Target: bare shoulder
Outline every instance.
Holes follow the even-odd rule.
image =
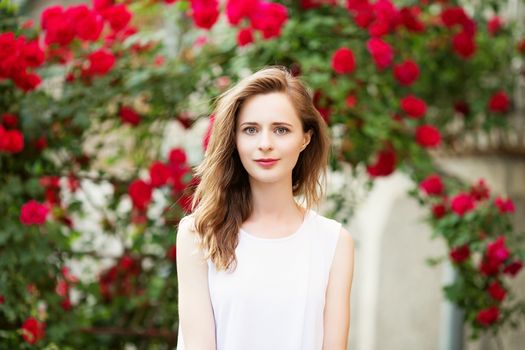
[[[198,232],[196,230],[194,225],[195,219],[193,215],[189,215],[182,218],[179,223],[178,227],[176,240],[177,252],[177,256],[182,259],[197,255],[202,255],[200,249]]]
[[[341,250],[345,251],[347,253],[353,253],[355,246],[354,240],[351,234],[343,227],[341,227],[340,237],[339,239],[338,246],[340,246]]]

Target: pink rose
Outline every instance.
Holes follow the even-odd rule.
[[[48,207],[45,206],[34,200],[30,200],[24,204],[21,208],[20,219],[21,223],[25,225],[40,225],[45,223],[49,211]]]

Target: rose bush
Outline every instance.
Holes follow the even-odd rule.
[[[38,23],[27,22],[8,1],[0,2],[0,168],[0,210],[3,214],[0,235],[0,341],[11,349],[54,344],[74,348],[119,348],[130,342],[140,347],[173,346],[176,340],[177,310],[175,226],[189,208],[190,194],[184,190],[200,180],[192,175],[188,151],[179,145],[162,143],[165,128],[174,124],[190,133],[199,118],[209,118],[208,130],[197,151],[201,157],[206,148],[213,119],[210,100],[247,72],[272,63],[285,65],[311,85],[315,104],[330,128],[340,130],[329,162],[335,171],[344,163],[365,168],[371,182],[398,169],[411,175],[416,187],[411,193],[430,210],[429,221],[435,236],[445,240],[450,255],[460,279],[445,289],[446,296],[465,310],[474,337],[481,332],[497,333],[525,315],[524,302],[515,300],[507,282],[521,271],[525,254],[509,218],[515,209],[511,198],[492,196],[484,180],[471,186],[445,174],[432,162],[431,149],[447,147],[467,132],[505,128],[507,115],[512,111],[513,61],[525,54],[525,38],[514,44],[512,24],[500,20],[496,12],[488,16],[485,2],[470,4],[468,13],[459,2],[422,2],[417,6],[388,0],[306,1],[244,1],[164,0],[94,0],[90,5],[50,6],[42,12]],[[105,188],[103,203],[92,196],[93,183]],[[96,242],[101,236],[117,248],[112,251]],[[94,219],[95,229],[83,222],[84,215]],[[459,123],[453,134],[448,126]]]

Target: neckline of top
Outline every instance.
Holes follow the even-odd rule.
[[[253,235],[241,228],[239,228],[240,233],[241,233],[245,236],[251,239],[268,242],[279,242],[291,239],[294,237],[298,236],[303,230],[309,218],[315,214],[315,211],[311,209],[308,209],[305,213],[303,220],[301,224],[295,232],[289,235],[283,237],[277,238],[265,238]]]

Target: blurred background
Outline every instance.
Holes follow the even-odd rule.
[[[176,227],[189,208],[188,186],[198,182],[191,169],[202,161],[213,122],[213,99],[241,78],[268,64],[284,65],[307,82],[316,105],[326,122],[333,140],[327,196],[318,212],[341,221],[356,240],[355,272],[352,293],[349,350],[394,349],[522,349],[525,338],[525,278],[523,273],[525,216],[524,1],[471,1],[319,0],[286,1],[142,0],[46,1],[0,0],[0,349],[175,349],[177,336]]]

